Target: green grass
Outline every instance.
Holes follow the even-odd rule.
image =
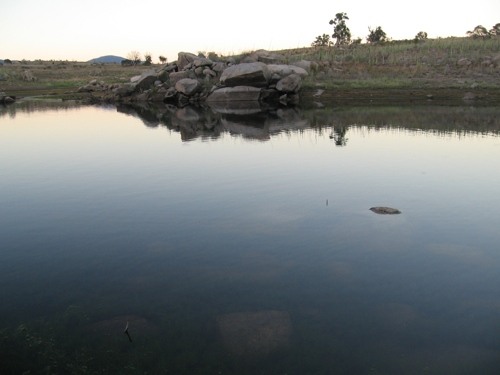
[[[285,55],[289,61],[308,60],[319,61],[363,63],[373,65],[387,64],[392,65],[425,63],[429,64],[456,63],[456,59],[465,58],[475,60],[483,58],[487,55],[494,55],[500,52],[500,38],[483,39],[455,38],[431,39],[417,43],[410,41],[395,41],[377,45],[365,44],[355,45],[343,48],[327,47],[312,47],[281,51],[277,51]]]
[[[485,39],[453,38],[431,39],[416,43],[412,40],[388,42],[380,45],[360,44],[341,48],[331,47],[308,47],[276,51],[272,51],[284,56],[284,63],[291,63],[301,60],[313,61],[315,65],[309,76],[303,83],[303,88],[314,88],[320,85],[325,88],[343,88],[354,89],[377,88],[425,88],[430,87],[499,89],[500,85],[500,37]],[[94,79],[101,80],[108,84],[128,82],[131,77],[153,68],[141,66],[125,67],[118,65],[97,65],[79,62],[59,61],[26,61],[10,65],[0,66],[0,91],[11,92],[24,92],[28,90],[56,89],[61,90],[74,90]],[[22,80],[22,70],[29,70],[36,79],[33,83]],[[238,61],[252,52],[247,51],[239,55],[226,56]],[[460,65],[458,60],[466,58],[472,62],[467,66]],[[218,56],[223,61],[225,56]]]

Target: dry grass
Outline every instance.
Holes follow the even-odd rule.
[[[318,62],[318,73],[307,83],[311,86],[321,82],[327,87],[347,87],[351,88],[368,87],[425,87],[429,86],[446,87],[463,87],[478,86],[486,88],[498,88],[500,84],[500,38],[493,38],[484,40],[468,38],[445,38],[416,43],[412,41],[399,41],[378,45],[363,44],[342,48],[326,47],[306,48],[278,51],[286,56],[287,62],[302,60],[309,60]],[[458,62],[464,58],[470,61],[470,65],[462,65]]]
[[[304,88],[312,88],[320,85],[326,88],[397,88],[436,87],[463,88],[476,87],[494,89],[500,88],[500,37],[485,40],[468,38],[457,38],[435,39],[417,43],[410,41],[397,41],[379,45],[362,44],[343,48],[325,47],[314,48],[310,47],[279,51],[275,51],[285,56],[286,63],[302,60],[309,60],[317,63],[316,69],[305,82]],[[123,67],[117,64],[96,64],[62,61],[33,61],[0,66],[0,90],[11,94],[64,92],[74,90],[94,79],[101,80],[108,84],[128,82],[131,77],[159,66],[141,66]],[[27,82],[23,77],[24,71],[29,71],[36,80]],[[469,59],[470,65],[462,65],[458,62],[462,59]]]
[[[77,62],[57,61],[36,61],[34,62],[22,62],[0,66],[0,91],[10,92],[41,91],[53,91],[58,92],[66,90],[73,90],[85,84],[94,79],[101,80],[107,83],[119,83],[128,82],[132,76],[140,74],[145,71],[154,68],[154,66],[139,66],[123,67],[117,64],[93,64]],[[27,71],[34,77],[33,81],[26,80],[22,74]]]

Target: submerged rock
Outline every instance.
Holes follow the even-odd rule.
[[[399,214],[402,212],[399,210],[394,208],[388,207],[374,207],[370,208],[370,210],[378,214],[387,214],[391,215],[395,214]]]
[[[263,311],[235,313],[219,316],[217,320],[221,336],[227,349],[234,354],[243,356],[266,355],[277,349],[281,348],[289,343],[292,331],[292,326],[290,317],[288,313],[284,311],[264,310]]]

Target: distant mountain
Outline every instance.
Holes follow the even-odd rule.
[[[96,63],[115,64],[120,64],[122,60],[126,59],[124,58],[119,56],[109,55],[105,55],[107,56],[103,56],[89,60],[88,63]]]

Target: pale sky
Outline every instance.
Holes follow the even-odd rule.
[[[413,2],[406,2],[399,0],[328,0],[291,1],[257,0],[242,2],[235,0],[204,1],[130,0],[0,0],[0,59],[22,60],[27,59],[85,61],[104,55],[115,55],[126,57],[132,51],[152,53],[154,63],[160,54],[172,61],[177,60],[177,53],[182,51],[195,53],[211,51],[228,55],[259,49],[275,50],[310,46],[317,36],[325,33],[331,35],[333,29],[329,22],[338,12],[346,12],[349,18],[347,22],[353,37],[360,37],[364,40],[368,33],[368,27],[381,27],[391,39],[411,39],[420,31],[426,31],[430,38],[454,36],[465,36],[466,32],[481,24],[489,29],[500,20],[500,0],[478,0],[466,3],[455,0],[421,0]]]

